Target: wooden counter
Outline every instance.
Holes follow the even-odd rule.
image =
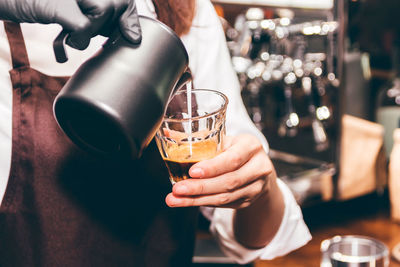
[[[317,206],[307,208],[303,208],[304,218],[314,238],[305,246],[283,257],[270,261],[259,261],[254,263],[254,267],[316,267],[320,266],[320,245],[323,240],[330,238],[336,235],[363,235],[375,238],[386,244],[390,250],[400,241],[400,224],[395,223],[390,220],[388,199],[386,194],[382,196],[371,195],[351,201],[335,203],[324,203]],[[390,267],[400,267],[400,263],[390,257]]]

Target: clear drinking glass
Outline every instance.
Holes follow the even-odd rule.
[[[174,184],[179,181],[190,178],[188,173],[191,166],[200,161],[214,157],[222,150],[225,133],[225,120],[228,101],[227,97],[223,94],[217,91],[205,89],[194,89],[188,94],[187,90],[182,90],[176,93],[169,103],[162,124],[156,134],[156,142],[162,157],[169,171],[171,184]]]

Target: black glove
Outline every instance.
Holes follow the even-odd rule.
[[[66,31],[70,32],[70,36],[66,42],[71,46],[78,49],[85,49],[89,44],[91,37],[100,34],[105,36],[109,36],[115,28],[119,27],[122,34],[129,40],[134,43],[140,43],[141,39],[141,31],[136,8],[135,0],[0,0],[0,19],[18,22],[41,23],[43,24],[56,23],[60,24]]]

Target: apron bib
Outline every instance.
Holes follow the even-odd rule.
[[[0,266],[149,266],[153,267],[170,266],[190,266],[192,259],[198,208],[179,208],[173,209],[166,206],[164,198],[171,190],[167,172],[153,140],[141,159],[127,163],[111,162],[104,159],[95,158],[76,147],[59,128],[53,116],[52,109],[53,100],[66,81],[68,77],[51,77],[31,68],[19,23],[4,22],[10,45],[13,67],[10,73],[13,88],[12,149],[11,170],[6,192],[0,210]]]

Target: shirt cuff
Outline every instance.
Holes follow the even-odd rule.
[[[280,226],[276,234],[269,244],[263,248],[257,249],[250,249],[245,247],[235,240],[233,229],[233,221],[234,209],[217,208],[213,211],[210,226],[210,230],[217,239],[222,251],[230,257],[240,264],[245,264],[253,261],[257,259],[268,260],[284,255],[304,245],[311,240],[311,235],[303,219],[302,213],[290,190],[285,183],[278,179],[277,183],[283,195],[285,206],[284,215]]]

